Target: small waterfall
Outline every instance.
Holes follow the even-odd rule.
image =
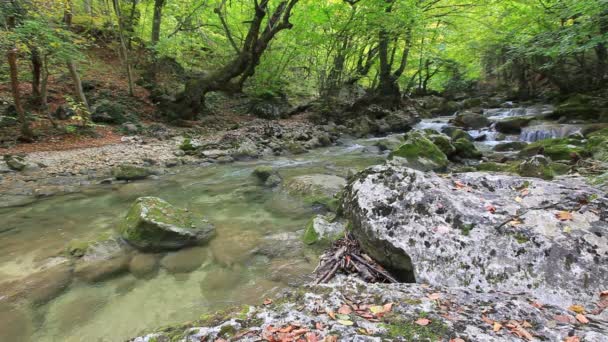
[[[526,116],[540,116],[552,113],[555,108],[551,105],[535,105],[537,106],[526,107],[506,108],[502,108],[488,109],[484,110],[483,114],[490,119],[494,119],[494,120],[513,117]]]
[[[579,125],[571,125],[549,124],[545,124],[543,125],[539,125],[526,127],[522,129],[522,133],[520,135],[520,141],[533,142],[540,140],[552,138],[563,138],[575,133],[580,133],[582,127]]]
[[[442,117],[430,119],[423,119],[412,128],[419,130],[430,129],[434,130],[438,132],[441,132],[443,128],[449,125],[448,121],[454,117],[450,116],[451,117]]]

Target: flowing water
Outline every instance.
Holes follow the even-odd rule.
[[[161,269],[152,279],[138,279],[129,274],[93,285],[75,280],[65,292],[47,304],[36,306],[24,303],[14,307],[3,306],[0,292],[0,341],[14,342],[27,341],[120,341],[137,335],[148,329],[196,319],[202,314],[237,305],[255,304],[285,288],[303,283],[314,268],[319,251],[305,246],[286,251],[279,240],[268,240],[269,236],[300,231],[316,210],[279,191],[261,187],[251,173],[257,165],[271,165],[277,168],[283,177],[315,173],[345,175],[354,168],[359,169],[380,162],[385,158],[373,146],[374,140],[347,141],[344,145],[314,151],[296,158],[276,158],[254,162],[202,167],[185,167],[173,175],[164,176],[159,179],[116,185],[95,186],[83,189],[81,193],[42,200],[24,207],[0,209],[0,281],[22,277],[36,271],[43,261],[61,252],[69,241],[75,238],[88,238],[113,229],[125,214],[133,200],[141,196],[158,196],[175,205],[203,214],[216,226],[217,236],[200,251],[206,255],[206,261],[199,269],[187,274],[170,274]],[[263,254],[254,252],[261,246],[276,252]]]

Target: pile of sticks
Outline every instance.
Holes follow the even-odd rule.
[[[326,283],[334,277],[337,273],[350,274],[355,274],[367,282],[374,283],[399,283],[392,276],[377,263],[362,251],[358,242],[350,233],[346,233],[344,238],[337,240],[321,257],[318,265],[314,272],[316,276],[315,284]]]

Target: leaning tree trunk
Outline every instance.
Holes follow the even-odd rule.
[[[124,35],[123,21],[119,5],[119,0],[113,0],[113,4],[114,10],[118,20],[118,29],[120,44],[120,48],[125,65],[127,74],[129,95],[134,97],[134,87],[132,73],[127,46]]]
[[[72,59],[68,59],[66,63],[74,84],[76,96],[77,96],[81,104],[84,105],[88,112],[90,108],[83,88],[81,79],[79,75],[78,70],[75,63]],[[72,19],[72,5],[71,1],[67,1],[63,19],[66,26],[68,30],[71,29]]]
[[[14,101],[15,108],[18,115],[18,119],[20,124],[20,135],[19,139],[23,141],[29,142],[33,141],[33,133],[31,129],[21,102],[19,87],[17,57],[17,47],[10,47],[7,53],[7,58],[10,71],[11,89]],[[7,19],[8,28],[15,28],[15,17],[10,15]]]
[[[158,71],[158,58],[157,54],[156,47],[160,39],[161,28],[162,20],[162,11],[165,4],[167,0],[155,0],[154,5],[154,11],[152,25],[151,41],[152,53],[152,61],[149,66],[144,76],[146,81],[152,83],[156,80],[156,75]]]

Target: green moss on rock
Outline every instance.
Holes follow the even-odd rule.
[[[112,176],[119,180],[131,181],[144,179],[148,177],[152,174],[150,170],[144,167],[137,166],[135,165],[123,164],[112,169]]]
[[[123,238],[132,245],[142,250],[167,250],[176,249],[205,242],[212,237],[214,230],[213,226],[184,209],[177,208],[162,199],[153,197],[141,197],[135,201],[125,218],[117,229]]]
[[[527,146],[519,152],[519,157],[529,157],[540,154],[550,157],[553,161],[569,161],[580,156],[584,156],[588,154],[584,146],[581,146],[581,141],[576,139],[562,138],[558,138],[556,139],[550,139],[540,140]]]
[[[441,170],[446,168],[448,164],[448,160],[446,154],[430,140],[424,136],[423,132],[416,131],[409,133],[406,137],[406,142],[403,144],[389,155],[389,159],[395,159],[396,157],[405,159],[410,167],[424,171],[437,170]]]
[[[470,141],[464,138],[459,138],[461,139],[456,140],[453,144],[456,150],[454,155],[464,159],[480,159],[482,156],[482,152],[478,151],[474,144]]]

